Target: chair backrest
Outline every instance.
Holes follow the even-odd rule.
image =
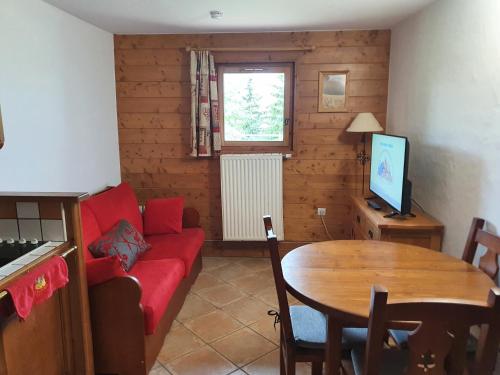
[[[499,271],[498,256],[500,253],[500,237],[483,230],[485,220],[480,218],[474,218],[471,226],[464,250],[462,258],[465,261],[472,264],[475,257],[479,243],[487,248],[486,252],[480,259],[478,267],[494,280],[497,276]]]
[[[286,292],[286,288],[281,265],[281,260],[279,252],[277,237],[273,229],[271,217],[268,215],[263,217],[265,232],[270,252],[270,255],[275,283],[280,311],[281,330],[285,340],[290,343],[294,341],[293,329],[292,328],[288,300]]]
[[[500,289],[494,287],[490,291],[487,304],[480,305],[458,300],[411,300],[394,303],[387,303],[388,293],[384,287],[374,285],[371,296],[371,306],[364,369],[364,375],[379,375],[382,362],[383,347],[386,330],[390,322],[415,322],[419,325],[410,335],[408,341],[408,352],[409,360],[405,375],[414,375],[428,373],[434,375],[457,374],[463,374],[466,366],[466,347],[469,330],[472,325],[484,324],[474,362],[470,374],[491,375],[494,370],[499,339],[500,317]],[[445,363],[451,367],[445,373]]]

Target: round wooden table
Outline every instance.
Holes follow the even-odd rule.
[[[404,244],[378,241],[351,241],[331,241],[315,243],[302,246],[288,253],[282,260],[283,273],[288,291],[300,301],[328,314],[328,331],[326,365],[328,374],[333,374],[340,364],[341,330],[343,325],[367,325],[369,315],[371,287],[376,283],[388,289],[390,302],[412,299],[432,298],[461,299],[486,305],[489,289],[495,285],[490,278],[477,268],[461,260],[436,251]]]

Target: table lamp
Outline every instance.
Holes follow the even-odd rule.
[[[346,130],[347,132],[362,133],[363,150],[357,154],[357,160],[361,163],[363,167],[362,184],[362,193],[364,193],[365,167],[366,162],[370,161],[370,156],[366,152],[366,133],[370,133],[382,131],[384,130],[378,121],[372,113],[358,113],[357,115],[350,125]]]

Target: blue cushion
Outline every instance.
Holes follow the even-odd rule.
[[[409,359],[409,352],[404,350],[394,349],[383,349],[382,361],[380,371],[380,375],[400,375],[405,373],[405,368],[407,367]],[[364,362],[365,358],[365,348],[362,346],[358,346],[351,351],[351,356],[354,372],[355,375],[363,375]]]
[[[389,333],[396,343],[400,348],[405,348],[407,345],[410,331],[404,330],[399,330],[389,329]]]
[[[351,349],[360,345],[365,345],[367,340],[368,330],[367,328],[343,328],[343,334],[342,341],[344,349]]]
[[[309,348],[320,348],[324,346],[326,342],[326,331],[327,323],[326,316],[322,313],[308,306],[298,305],[290,306],[290,314],[295,340],[298,346]],[[366,342],[367,332],[367,328],[344,328],[343,333],[342,342],[344,349],[350,349],[359,344],[363,344]]]
[[[409,335],[411,331],[401,330],[396,330],[390,329],[389,332],[391,336],[400,348],[406,348],[408,345],[408,341]],[[475,353],[477,346],[477,340],[474,336],[470,335],[469,336],[467,341],[467,345],[466,349],[468,353]]]

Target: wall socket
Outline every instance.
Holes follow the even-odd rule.
[[[317,208],[317,215],[320,216],[326,216],[326,208]]]

